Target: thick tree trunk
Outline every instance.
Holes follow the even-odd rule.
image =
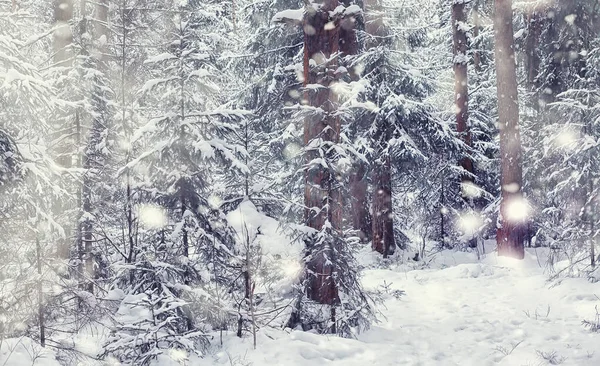
[[[453,48],[453,54],[454,58],[453,62],[455,78],[455,86],[454,84],[457,132],[467,148],[472,148],[472,140],[469,122],[468,87],[467,25],[467,15],[464,0],[454,0],[452,6]],[[474,181],[474,166],[468,151],[464,151],[460,163],[463,170],[461,177],[461,194],[464,200],[469,207],[473,208],[473,197],[469,195],[469,188]],[[477,247],[477,240],[473,235],[469,240],[469,247]]]
[[[527,225],[526,210],[521,191],[522,187],[522,170],[521,163],[522,157],[520,136],[518,124],[519,118],[515,55],[513,38],[512,7],[512,0],[495,0],[495,9],[494,25],[495,35],[495,51],[497,78],[497,86],[500,138],[501,182],[502,197],[500,209],[499,227],[497,231],[497,239],[498,255],[507,256],[524,259],[524,246],[527,234]]]
[[[339,51],[339,24],[331,25],[332,20],[329,15],[339,4],[337,0],[327,0],[316,9],[308,6],[303,25],[305,35],[304,46],[304,86],[308,88],[305,93],[305,98],[310,106],[322,109],[323,113],[313,113],[305,119],[304,134],[304,145],[308,146],[321,138],[325,141],[320,143],[338,143],[340,130],[340,118],[334,115],[337,105],[337,98],[329,87],[334,78],[333,72],[337,67],[335,59],[329,59]],[[325,224],[330,223],[334,231],[341,230],[341,218],[342,210],[340,189],[336,177],[326,168],[319,164],[312,164],[313,160],[321,158],[318,151],[308,150],[305,157],[306,163],[311,167],[306,170],[305,183],[305,225],[320,232],[325,229]],[[333,276],[333,267],[330,260],[333,254],[333,243],[325,243],[319,251],[315,251],[317,243],[307,242],[308,261],[306,265],[308,298],[318,303],[332,305],[338,302],[338,295]],[[313,85],[320,85],[317,88],[308,87]]]

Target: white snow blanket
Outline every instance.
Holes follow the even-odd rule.
[[[577,278],[562,280],[560,284],[547,282],[548,276],[539,264],[534,251],[529,251],[524,261],[501,258],[492,253],[479,262],[474,254],[445,251],[430,264],[433,269],[414,270],[402,265],[394,269],[369,269],[364,272],[363,284],[370,289],[380,288],[386,281],[389,291],[402,290],[406,292],[399,300],[390,295],[382,310],[381,322],[355,340],[294,331],[284,331],[266,328],[259,333],[257,350],[253,350],[251,338],[238,339],[233,336],[227,337],[224,347],[215,349],[212,364],[223,365],[348,366],[447,365],[474,366],[497,365],[558,365],[589,366],[600,365],[600,333],[594,333],[582,326],[582,319],[594,320],[597,306],[600,310],[600,284]]]

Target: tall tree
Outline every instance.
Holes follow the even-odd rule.
[[[332,159],[331,155],[340,136],[340,119],[336,114],[337,98],[330,87],[336,76],[337,62],[336,55],[339,50],[339,27],[333,24],[329,13],[334,11],[339,4],[337,0],[326,0],[315,8],[308,7],[304,22],[304,76],[305,98],[314,111],[307,116],[305,121],[304,140],[306,151],[305,213],[305,224],[318,233],[331,230],[334,235],[340,235],[341,225],[341,205],[339,191],[340,187],[335,172],[324,158]],[[333,276],[333,268],[328,258],[332,258],[334,249],[331,239],[321,240],[315,237],[308,242],[310,256],[307,263],[308,285],[308,298],[322,304],[335,305],[339,300]],[[330,315],[335,319],[335,312]]]
[[[380,121],[376,125],[373,137],[374,161],[372,169],[373,196],[372,201],[372,248],[386,257],[394,252],[395,247],[394,224],[392,197],[392,178],[391,153],[389,149],[389,143],[393,136],[394,127],[392,123]],[[365,4],[366,15],[365,28],[368,37],[367,47],[374,50],[384,45],[389,37],[389,30],[384,23],[383,8],[380,0],[367,0]],[[381,73],[382,70],[373,69],[374,73]],[[377,120],[374,115],[370,116]]]
[[[356,151],[359,155],[353,161],[352,168],[349,174],[349,198],[351,210],[350,215],[353,228],[363,243],[372,240],[372,224],[369,203],[369,165],[364,156],[369,147],[364,145],[364,141],[357,139],[358,133],[369,120],[364,113],[353,113],[349,124]],[[347,69],[349,82],[357,82],[360,78],[358,60],[361,54],[362,48],[358,38],[359,31],[364,31],[364,17],[361,13],[354,16],[345,17],[340,23],[340,59],[343,67]],[[351,6],[354,1],[344,0],[344,6]]]
[[[460,180],[460,184],[461,194],[466,204],[472,208],[473,204],[473,190],[476,189],[474,185],[475,178],[473,162],[470,156],[470,150],[472,147],[472,140],[469,116],[469,90],[468,67],[469,62],[468,53],[468,41],[467,34],[468,30],[466,1],[462,0],[453,0],[452,5],[453,61],[454,77],[454,98],[456,118],[456,125],[457,131],[466,148],[461,154],[460,165],[462,169]],[[472,248],[477,246],[474,230],[468,230],[471,237],[469,239],[469,244]]]
[[[321,2],[312,2],[306,6],[301,18],[304,37],[303,69],[304,101],[297,109],[304,122],[304,222],[305,262],[303,279],[288,326],[292,327],[301,326],[305,329],[314,329],[319,332],[350,336],[354,327],[364,328],[368,326],[373,314],[368,298],[361,289],[352,249],[352,240],[348,237],[343,220],[343,185],[346,162],[350,162],[349,153],[352,149],[348,144],[342,129],[340,90],[344,90],[347,86],[343,79],[349,77],[345,68],[340,66],[339,56],[340,44],[340,24],[357,15],[360,10],[358,6],[352,5],[345,7],[336,0],[328,0]]]
[[[522,195],[522,157],[519,127],[519,112],[513,25],[512,0],[495,0],[494,28],[495,32],[495,49],[500,138],[501,190],[500,219],[497,234],[498,255],[507,256],[524,259],[524,248],[527,232],[527,206]]]
[[[73,19],[73,0],[55,0],[53,6],[54,15],[53,19],[54,23],[53,42],[53,66],[56,70],[59,76],[57,79],[62,80],[66,79],[72,68],[74,59],[73,44],[73,35],[71,23]],[[68,168],[73,165],[73,157],[76,151],[74,135],[74,128],[72,112],[71,108],[65,103],[60,103],[57,107],[56,118],[58,122],[55,127],[54,148],[56,162],[63,167]],[[63,259],[68,259],[71,248],[71,239],[67,236],[71,233],[66,228],[67,237],[60,239],[57,250],[58,256]],[[64,219],[65,213],[69,207],[68,201],[59,200],[55,203],[53,210],[57,219],[63,215],[61,223],[67,222],[68,218]],[[59,96],[68,89],[68,81],[60,87]]]
[[[471,133],[469,125],[469,102],[468,57],[467,53],[468,47],[467,34],[468,30],[466,1],[462,0],[453,0],[452,8],[453,48],[453,53],[454,57],[453,61],[455,78],[454,87],[456,117],[457,131],[467,147],[471,148],[472,142]],[[464,170],[461,180],[462,185],[473,183],[474,179],[473,175],[474,173],[473,162],[469,156],[464,156],[459,163]]]

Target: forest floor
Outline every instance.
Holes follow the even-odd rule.
[[[414,253],[401,252],[393,259],[385,261],[366,247],[359,255],[359,262],[364,267],[362,281],[365,288],[381,297],[379,322],[353,340],[298,331],[284,330],[277,327],[264,327],[257,333],[257,350],[253,349],[251,334],[239,339],[232,330],[223,335],[223,345],[219,344],[219,334],[215,334],[209,354],[204,359],[184,361],[185,366],[388,366],[396,365],[427,366],[478,366],[497,365],[532,366],[553,365],[600,366],[600,332],[593,332],[582,324],[585,319],[600,325],[600,282],[593,283],[584,278],[561,276],[551,280],[550,267],[555,271],[565,267],[565,263],[557,263],[552,267],[547,266],[547,250],[527,250],[526,258],[521,261],[498,257],[492,252],[479,259],[476,254],[449,250],[425,256],[425,261],[415,262],[411,259]],[[4,340],[0,345],[0,366],[40,365],[59,366],[53,351],[40,349],[30,338]],[[261,227],[262,233],[260,240],[269,252],[280,255],[283,263],[294,263],[285,259],[298,257],[298,248],[286,243],[285,237],[277,234],[277,221],[263,217],[248,206],[244,217],[231,219]],[[89,336],[80,342],[94,353],[102,342],[96,336]],[[288,289],[294,281],[291,277],[279,285]],[[160,361],[159,366],[175,366],[181,363]],[[97,365],[106,363],[90,362],[81,364]],[[259,222],[247,221],[252,216]]]
[[[583,320],[598,321],[596,307],[600,310],[600,285],[581,278],[565,278],[559,281],[549,281],[549,276],[544,269],[545,258],[538,258],[538,252],[530,250],[524,261],[501,258],[492,253],[479,261],[474,254],[448,251],[438,254],[425,269],[410,268],[406,265],[389,265],[390,269],[368,269],[364,271],[363,284],[367,289],[383,291],[386,300],[381,310],[380,322],[356,339],[345,339],[302,332],[264,329],[258,333],[258,349],[253,351],[251,337],[240,340],[234,337],[228,337],[224,346],[213,353],[212,365],[253,365],[311,366],[338,365],[348,366],[435,365],[532,365],[600,365],[600,333],[594,333],[582,325]],[[395,290],[405,291],[401,297],[392,296]]]

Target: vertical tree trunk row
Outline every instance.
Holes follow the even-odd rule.
[[[500,142],[501,180],[501,199],[499,225],[497,232],[497,240],[498,254],[502,256],[508,256],[520,259],[524,258],[524,245],[526,240],[527,228],[525,207],[522,195],[522,170],[521,163],[522,157],[520,136],[518,123],[519,117],[514,40],[512,18],[512,0],[495,0],[495,9],[494,25],[495,37],[495,51],[497,78],[497,84]]]

